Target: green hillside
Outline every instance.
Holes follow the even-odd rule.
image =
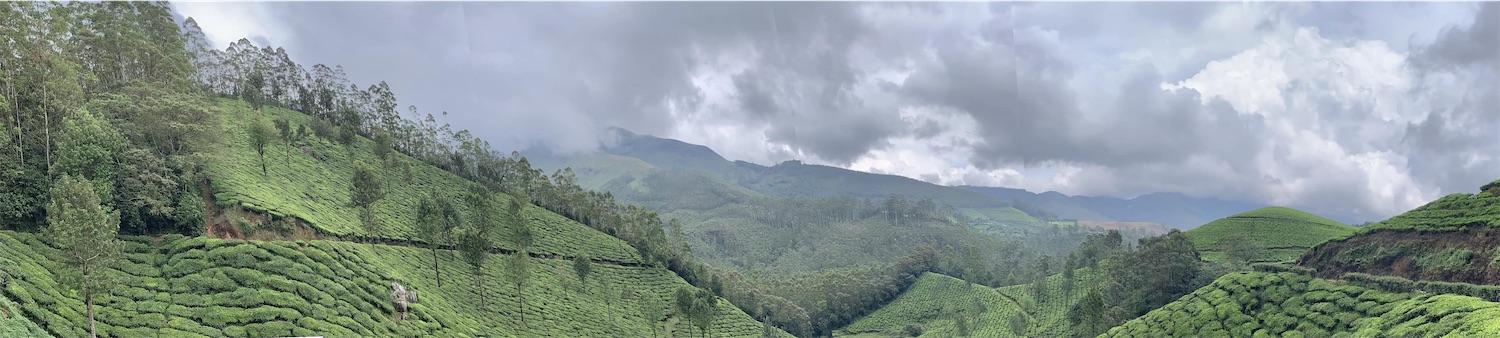
[[[1500,232],[1500,180],[1483,186],[1478,194],[1452,194],[1386,220],[1368,226],[1357,233],[1327,242],[1310,250],[1299,259],[1299,264],[1317,269],[1325,277],[1333,277],[1349,272],[1396,276],[1416,280],[1452,281],[1479,284],[1500,284]]]
[[[745,187],[771,195],[788,196],[851,196],[861,198],[877,199],[884,198],[893,193],[898,193],[916,198],[929,198],[940,204],[947,204],[966,211],[972,217],[983,217],[995,222],[1036,223],[1037,219],[1003,202],[979,193],[958,188],[937,185],[901,176],[868,173],[820,165],[804,164],[798,161],[788,161],[769,168],[754,180],[741,182]]]
[[[995,288],[990,288],[940,274],[927,273],[897,298],[881,308],[845,327],[841,332],[852,335],[869,334],[884,336],[901,336],[903,330],[910,326],[922,327],[925,337],[951,337],[959,335],[956,311],[968,316],[964,325],[974,337],[1056,337],[1072,335],[1072,325],[1067,318],[1067,312],[1083,294],[1084,290],[1096,280],[1097,275],[1091,267],[1076,270],[1071,293],[1063,289],[1063,275],[1053,275],[1046,278],[1047,290],[1040,303],[1034,298],[1031,283]],[[1011,320],[1016,314],[1027,318],[1023,335],[1015,335],[1010,326]]]
[[[268,123],[274,119],[287,119],[297,126],[311,124],[311,117],[294,111],[270,107],[257,112],[240,100],[219,100],[220,111],[224,114],[224,146],[210,163],[215,196],[221,206],[239,204],[248,209],[282,217],[293,217],[305,221],[320,232],[352,239],[371,238],[410,239],[415,237],[415,209],[420,196],[435,189],[449,193],[462,191],[473,183],[451,173],[399,153],[390,154],[400,163],[396,168],[410,168],[410,176],[402,169],[392,169],[381,177],[386,191],[385,198],[375,204],[375,215],[383,227],[379,234],[364,234],[357,208],[349,205],[353,166],[350,155],[360,164],[381,170],[381,161],[373,152],[374,142],[358,137],[352,152],[345,146],[317,137],[305,137],[289,148],[285,142],[275,142],[266,148],[267,174],[263,177],[257,152],[250,146],[248,131],[250,123]],[[536,244],[533,252],[572,257],[582,255],[622,262],[640,262],[639,254],[615,238],[546,210],[526,203],[524,213],[535,225]],[[496,240],[496,247],[509,250],[511,242],[503,231]],[[509,197],[498,193],[496,207],[503,206]],[[457,203],[462,212],[468,212],[466,203]]]
[[[581,287],[568,259],[534,259],[525,301],[526,330],[520,321],[517,295],[505,268],[506,255],[493,255],[486,267],[486,304],[479,303],[471,269],[460,264],[444,265],[442,289],[431,278],[430,251],[415,248],[330,241],[299,242],[222,240],[172,235],[164,237],[128,236],[124,259],[118,266],[118,286],[95,301],[102,337],[175,336],[250,337],[326,335],[333,336],[471,336],[475,335],[524,336],[563,334],[574,336],[648,336],[661,331],[675,290],[690,285],[664,269],[596,264],[585,289]],[[0,232],[0,252],[17,264],[4,295],[20,303],[21,312],[43,324],[53,335],[72,337],[87,335],[81,301],[75,293],[61,291],[57,285],[58,263],[46,258],[53,249],[29,233]],[[757,336],[763,326],[721,299],[713,330],[715,336]],[[420,298],[405,321],[395,321],[389,296],[391,280],[418,289]],[[643,306],[648,298],[619,298],[619,292],[626,289],[644,293],[659,304],[654,316]]]
[[[1222,249],[1237,242],[1252,241],[1261,249],[1261,254],[1251,261],[1291,261],[1310,248],[1331,239],[1344,237],[1355,232],[1356,228],[1325,218],[1293,209],[1281,207],[1266,207],[1219,219],[1187,231],[1194,244],[1205,260],[1216,261],[1224,259],[1225,255]]]
[[[1227,274],[1213,283],[1162,307],[1107,331],[1104,337],[1326,337],[1331,336],[1382,337],[1429,337],[1446,336],[1475,337],[1500,335],[1500,304],[1468,296],[1430,293],[1392,293],[1291,273],[1268,273],[1253,272]]]
[[[1486,227],[1500,227],[1500,179],[1480,187],[1478,194],[1459,193],[1451,194],[1386,220],[1375,223],[1365,228],[1365,232],[1384,230],[1455,231],[1461,231],[1473,226]]]
[[[647,176],[652,169],[698,173],[717,179],[726,184],[748,189],[768,196],[783,197],[840,197],[847,196],[869,199],[883,199],[896,192],[914,199],[929,198],[940,204],[952,205],[972,218],[982,218],[997,222],[1022,223],[1036,223],[1036,218],[1001,201],[977,192],[933,184],[901,176],[875,174],[828,166],[803,164],[798,161],[789,161],[770,167],[726,160],[709,148],[676,140],[632,133],[615,127],[611,132],[623,135],[617,143],[605,148],[602,153],[591,153],[560,156],[541,152],[527,155],[535,157],[537,166],[552,169],[572,167],[588,188],[599,188],[618,178],[637,179]]]
[[[49,333],[26,317],[19,306],[5,297],[0,297],[0,337],[52,337]],[[0,282],[1,286],[8,282]]]

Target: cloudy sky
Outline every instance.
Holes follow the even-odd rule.
[[[601,129],[611,126],[707,145],[729,158],[768,164],[790,159],[906,176],[942,184],[969,184],[1125,198],[1157,191],[1297,207],[1323,212],[1388,217],[1449,193],[1468,192],[1500,176],[1500,3],[918,3],[405,3],[174,3],[177,14],[196,18],[211,40],[222,47],[239,38],[286,48],[298,63],[343,65],[357,84],[388,81],[399,98],[428,112],[448,111],[448,122],[471,130],[506,150],[542,143],[555,149],[584,150],[597,146]]]

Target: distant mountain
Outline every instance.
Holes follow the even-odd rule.
[[[1157,223],[1180,229],[1190,229],[1217,219],[1267,206],[1262,205],[1208,198],[1197,198],[1175,193],[1153,193],[1129,199],[1087,196],[1070,196],[1052,191],[1037,194],[1022,189],[970,186],[959,187],[1005,201],[1018,200],[1051,212],[1064,219],[1133,221]]]
[[[820,197],[849,196],[867,199],[883,199],[897,193],[914,200],[928,198],[940,205],[951,205],[969,216],[1000,222],[1037,222],[1035,217],[1011,206],[1008,200],[1000,200],[973,191],[934,184],[902,176],[869,173],[841,168],[788,161],[769,167],[743,161],[729,161],[708,147],[671,139],[639,134],[620,128],[609,128],[606,144],[599,153],[559,156],[540,151],[528,152],[528,158],[540,167],[552,169],[570,166],[578,173],[580,181],[592,188],[599,188],[625,175],[639,180],[651,171],[643,163],[657,170],[697,172],[729,184],[770,196],[787,197]]]

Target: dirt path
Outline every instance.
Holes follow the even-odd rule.
[[[1002,292],[997,288],[996,289],[992,289],[993,291],[1014,304],[1020,312],[1026,315],[1030,321],[1035,321],[1035,316],[1027,311],[1025,307],[1018,301],[1010,296]]]

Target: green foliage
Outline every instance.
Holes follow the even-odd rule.
[[[464,191],[476,184],[400,153],[390,154],[393,161],[411,165],[413,177],[377,176],[382,182],[385,197],[371,207],[371,216],[381,224],[379,233],[364,232],[360,209],[350,206],[353,167],[351,163],[377,163],[378,159],[367,145],[350,151],[345,146],[310,138],[302,146],[326,160],[293,149],[288,166],[271,166],[268,178],[261,179],[254,149],[242,141],[225,143],[227,153],[209,164],[215,196],[220,203],[238,203],[252,210],[266,212],[278,217],[293,217],[305,221],[319,232],[339,236],[399,239],[418,237],[416,212],[418,201],[431,190]],[[614,237],[521,201],[521,217],[537,224],[535,235],[536,244],[530,251],[535,253],[569,256],[588,254],[600,259],[623,262],[639,262],[639,254]],[[232,116],[253,116],[260,114],[286,119],[293,124],[316,124],[317,119],[296,112],[269,106],[258,114],[240,101],[220,100],[219,111]],[[246,119],[224,119],[226,136],[238,140],[246,140]],[[515,250],[507,232],[500,232],[494,245],[500,249]],[[501,194],[495,196],[495,208],[503,208],[512,197]],[[469,205],[455,205],[455,209],[466,214]],[[356,144],[371,142],[359,137]],[[275,149],[286,145],[274,144],[267,147]],[[353,162],[347,158],[351,153],[358,160]]]
[[[263,121],[256,117],[247,123],[250,123],[247,129],[250,147],[255,150],[260,161],[262,172],[262,176],[267,176],[265,157],[265,151],[267,146],[271,144],[275,137],[275,131]]]
[[[1293,209],[1281,207],[1266,207],[1219,219],[1187,231],[1197,249],[1203,252],[1204,259],[1217,260],[1228,257],[1247,262],[1265,262],[1290,261],[1305,250],[1328,240],[1347,236],[1355,232],[1356,228],[1314,215]]]
[[[969,317],[965,323],[972,336],[988,337],[1037,336],[1057,337],[1073,335],[1076,328],[1068,319],[1068,313],[1086,292],[1065,293],[1059,286],[1064,281],[1061,273],[1044,279],[1048,290],[1041,302],[1031,296],[1031,283],[998,288],[992,288],[971,284],[959,279],[933,273],[926,273],[896,299],[845,327],[841,331],[852,334],[873,333],[900,334],[904,327],[915,325],[923,327],[926,335],[953,336],[959,334],[955,317],[945,310],[959,309],[949,306],[978,303],[982,306],[965,309]],[[1076,284],[1091,285],[1098,282],[1100,275],[1095,269],[1083,268],[1074,273]],[[1016,334],[1014,325],[1020,325],[1022,333]]]
[[[119,213],[101,204],[99,196],[94,190],[95,185],[85,178],[64,174],[55,182],[49,194],[51,199],[47,209],[47,227],[45,232],[49,240],[60,249],[57,256],[68,268],[61,279],[67,287],[81,292],[87,303],[88,327],[92,336],[95,329],[93,305],[94,294],[110,288],[114,280],[107,268],[119,256],[119,242],[115,239],[119,230]]]
[[[1351,275],[1350,286],[1292,273],[1229,273],[1209,285],[1145,315],[1109,330],[1104,336],[1169,336],[1187,332],[1208,336],[1259,336],[1263,334],[1274,336],[1492,336],[1500,332],[1500,304],[1471,297],[1450,294],[1390,292],[1365,288],[1369,280],[1368,276]],[[1435,286],[1433,290],[1456,287],[1451,285]],[[1218,330],[1227,330],[1229,334],[1213,333]]]
[[[494,226],[483,220],[477,219],[470,222],[470,226],[465,229],[458,238],[458,248],[465,263],[469,264],[473,271],[474,277],[473,284],[482,286],[484,277],[484,264],[489,256],[488,251],[492,246],[490,229]],[[482,307],[485,302],[484,288],[476,288]],[[487,199],[487,196],[480,199]]]
[[[586,288],[586,284],[587,278],[592,269],[592,262],[588,257],[582,256],[578,256],[573,259],[573,268],[578,278],[581,288]]]
[[[1029,324],[1029,320],[1025,313],[1017,312],[1011,316],[1008,323],[1012,334],[1019,336],[1024,335]],[[921,335],[919,331],[917,335]]]
[[[1317,270],[1311,268],[1277,263],[1255,263],[1250,265],[1251,268],[1256,271],[1270,273],[1294,273],[1311,277],[1316,276]]]
[[[1416,265],[1424,269],[1431,270],[1461,271],[1467,268],[1475,256],[1472,251],[1465,249],[1448,249],[1438,251],[1428,252],[1418,256],[1416,261]]]
[[[1481,194],[1454,193],[1443,197],[1399,215],[1363,228],[1362,232],[1381,230],[1456,231],[1460,231],[1472,226],[1500,227],[1500,194],[1488,192],[1495,189],[1497,185],[1494,181],[1481,187]]]
[[[57,158],[54,164],[53,173],[85,178],[93,182],[93,189],[105,203],[113,203],[117,168],[115,159],[128,143],[120,133],[110,122],[95,114],[85,110],[79,110],[65,120],[62,134],[57,142]]]
[[[439,289],[429,277],[425,249],[326,241],[290,242],[236,241],[176,236],[158,237],[124,237],[123,258],[111,267],[121,271],[117,286],[101,293],[97,303],[100,337],[198,336],[223,337],[306,336],[476,336],[523,337],[562,334],[573,336],[650,336],[664,324],[664,318],[643,316],[629,310],[634,304],[607,303],[597,296],[574,292],[569,286],[573,277],[568,259],[534,259],[528,270],[532,283],[524,295],[530,331],[515,323],[521,295],[507,289],[505,279],[480,279],[483,284],[457,283]],[[0,310],[11,299],[18,305],[13,317],[23,314],[54,337],[74,337],[87,335],[81,296],[58,287],[57,262],[49,258],[59,251],[30,233],[0,232],[0,256],[15,263],[12,268],[0,260],[0,270],[12,276],[0,291]],[[665,269],[601,264],[591,274],[597,282],[636,290],[638,297],[660,302],[688,283]],[[762,324],[721,300],[711,330],[714,336],[755,336],[763,330]],[[405,321],[395,321],[389,296],[391,280],[420,291],[420,298]],[[445,267],[444,274],[466,281],[474,277],[471,268]],[[485,307],[471,296],[481,287],[496,290]],[[492,255],[485,262],[487,271],[503,271],[504,256]],[[0,315],[0,333],[5,333],[9,322]],[[604,314],[625,313],[623,317]]]

